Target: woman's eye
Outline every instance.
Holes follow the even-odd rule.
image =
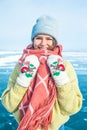
[[[45,38],[48,40],[52,41],[54,39],[47,37],[49,38]]]
[[[46,40],[51,40],[51,41],[53,40],[49,38]]]

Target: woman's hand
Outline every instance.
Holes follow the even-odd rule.
[[[38,56],[32,55],[28,56],[27,56],[24,61],[21,67],[21,71],[18,78],[17,79],[17,83],[24,87],[28,87],[30,83],[35,76],[38,68],[39,66],[39,61],[37,57]]]
[[[63,61],[62,57],[58,55],[50,55],[48,58],[47,63],[50,69],[50,71],[54,80],[57,85],[63,85],[68,82],[69,82],[69,79],[66,73],[65,67]]]

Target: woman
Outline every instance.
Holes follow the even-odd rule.
[[[6,89],[3,93],[2,96],[2,102],[6,109],[13,114],[18,123],[19,123],[18,130],[57,130],[64,129],[62,128],[64,127],[60,128],[64,123],[68,121],[71,115],[75,114],[81,109],[82,105],[82,95],[79,88],[78,84],[78,80],[76,74],[73,67],[70,62],[63,59],[62,54],[62,45],[58,45],[58,38],[57,21],[54,19],[48,16],[43,16],[39,18],[38,18],[35,25],[33,27],[31,36],[32,44],[30,44],[25,50],[24,48],[23,54],[19,60],[12,73],[9,79],[8,87]]]

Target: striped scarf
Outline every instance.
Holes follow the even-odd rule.
[[[47,50],[36,50],[32,49],[31,45],[24,50],[22,57],[19,59],[19,63],[21,64],[27,56],[34,54],[35,55],[38,57],[40,64],[39,68],[38,69],[37,73],[35,77],[29,86],[23,98],[21,104],[20,102],[19,108],[20,114],[22,119],[20,123],[19,122],[18,130],[37,130],[37,129],[39,126],[43,128],[44,130],[48,130],[48,125],[51,124],[52,118],[52,112],[54,104],[56,97],[56,87],[54,82],[52,78],[48,67],[46,62],[49,55],[54,54],[62,56],[61,55],[62,47],[63,46],[59,45],[53,50],[55,51]]]

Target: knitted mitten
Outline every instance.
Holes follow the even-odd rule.
[[[21,67],[21,71],[18,78],[17,79],[17,83],[24,87],[28,87],[30,83],[35,76],[36,73],[39,66],[39,61],[37,57],[38,56],[32,55],[28,56],[27,56],[24,61]]]
[[[65,68],[62,57],[61,57],[57,55],[50,55],[48,58],[47,63],[50,69],[50,71],[54,80],[57,85],[63,85],[68,82],[69,82],[69,80],[65,70]]]

